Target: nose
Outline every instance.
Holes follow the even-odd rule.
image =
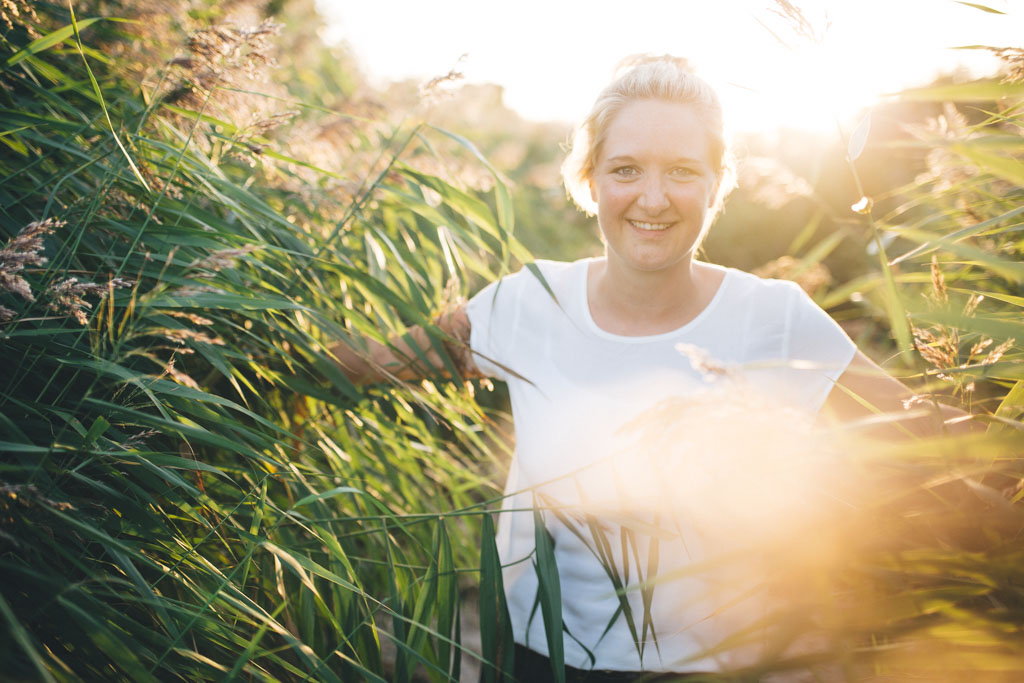
[[[644,179],[640,195],[637,200],[637,206],[651,216],[656,216],[669,207],[670,203],[664,185],[663,179],[654,174]]]

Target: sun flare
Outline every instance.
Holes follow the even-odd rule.
[[[950,50],[961,45],[1019,45],[1024,17],[1006,0],[990,0],[987,4],[1006,14],[998,16],[956,3],[912,0],[897,3],[869,0],[858,3],[812,0],[797,1],[807,22],[803,34],[775,10],[779,5],[758,0],[696,4],[667,0],[642,0],[625,11],[595,11],[602,3],[522,1],[517,12],[496,14],[476,4],[455,0],[439,4],[406,3],[401,11],[405,22],[390,21],[397,3],[380,4],[319,0],[318,6],[328,20],[325,39],[350,43],[370,74],[380,79],[429,78],[447,73],[456,63],[468,82],[491,82],[503,86],[505,102],[527,119],[574,123],[583,115],[619,60],[634,53],[669,53],[687,57],[719,90],[734,131],[757,134],[781,128],[834,132],[837,119],[845,125],[884,94],[928,83],[938,76],[965,69],[976,75],[993,74],[998,60],[984,50]],[[530,49],[521,49],[526,36]]]

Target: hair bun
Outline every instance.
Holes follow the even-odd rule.
[[[688,59],[668,54],[657,55],[649,53],[637,53],[627,56],[619,61],[614,70],[614,79],[628,71],[638,67],[650,64],[665,64],[685,73],[695,74],[696,70]]]

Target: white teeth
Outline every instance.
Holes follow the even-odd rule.
[[[661,231],[667,229],[670,224],[664,224],[648,223],[636,221],[629,221],[632,225],[640,229],[648,231]]]

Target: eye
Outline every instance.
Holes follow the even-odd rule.
[[[679,178],[690,178],[699,175],[698,171],[692,168],[686,167],[676,167],[670,170],[670,175]]]
[[[632,178],[638,175],[639,173],[638,169],[633,166],[623,166],[612,169],[612,174],[621,178]]]

